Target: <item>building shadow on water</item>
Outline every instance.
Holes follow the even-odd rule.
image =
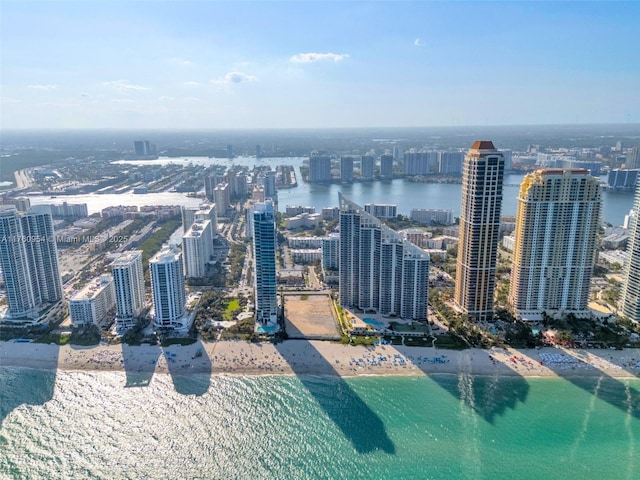
[[[431,363],[450,361],[445,350],[427,349],[429,353],[418,357],[411,351],[411,347],[402,349],[402,353],[408,358],[432,380],[441,387],[491,424],[495,423],[496,417],[504,415],[508,412],[516,409],[518,405],[526,402],[530,387],[525,378],[507,366],[498,362],[494,363],[495,371],[488,374],[473,374],[473,358],[464,351],[460,352],[459,374],[445,374],[435,373],[428,367]],[[474,351],[474,355],[489,355],[489,352],[479,351]]]
[[[130,345],[123,342],[122,347],[123,366],[126,376],[126,387],[145,387],[149,385],[156,369],[158,361],[162,353],[159,345]]]
[[[329,417],[333,421],[352,444],[356,451],[362,454],[380,451],[395,455],[395,446],[390,438],[380,417],[367,405],[338,373],[334,367],[319,353],[311,343],[306,340],[289,340],[276,345],[277,349],[301,382]],[[313,372],[331,376],[330,379],[310,373],[309,362],[304,359],[309,357],[313,357]]]
[[[175,390],[180,394],[201,396],[207,392],[211,384],[212,363],[199,339],[194,344],[184,346],[174,345],[162,349],[162,353],[167,363],[168,370],[172,378]]]
[[[6,417],[15,409],[24,404],[29,405],[43,405],[53,398],[59,357],[59,347],[52,345],[36,344],[22,345],[18,343],[7,342],[0,348],[13,349],[24,348],[27,352],[33,349],[43,350],[39,353],[40,360],[35,368],[0,368],[0,428]],[[0,367],[4,366],[0,355]]]
[[[556,355],[561,355],[568,360],[562,363],[562,367],[554,369],[559,376],[597,398],[606,402],[627,414],[640,420],[640,392],[635,388],[627,384],[623,378],[616,378],[597,368],[600,363],[610,361],[605,352],[598,354],[590,349],[588,357],[578,351],[561,351]],[[625,370],[631,376],[638,375]],[[563,357],[557,357],[560,361]]]

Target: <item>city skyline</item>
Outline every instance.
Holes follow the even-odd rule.
[[[640,6],[631,2],[574,3],[358,2],[349,3],[283,2],[26,2],[8,1],[2,6],[2,128],[293,128],[560,124],[573,123],[627,123],[640,121],[639,68],[634,19],[640,16]],[[492,29],[480,28],[481,23],[491,21]],[[476,73],[469,82],[468,70]]]

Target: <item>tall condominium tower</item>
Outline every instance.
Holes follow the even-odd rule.
[[[640,213],[640,182],[636,186],[636,190],[633,210],[630,216],[629,235],[629,240],[627,246],[627,256],[624,269],[625,273],[625,279],[623,286],[621,301],[623,315],[636,322],[640,322],[640,222],[638,216]]]
[[[353,182],[354,164],[354,160],[352,156],[342,156],[340,159],[340,177],[342,182],[347,183]]]
[[[493,301],[495,282],[496,261],[501,211],[504,169],[503,154],[496,150],[491,141],[475,141],[465,157],[463,169],[462,194],[454,303],[474,321],[492,320],[493,316]]]
[[[380,177],[384,179],[391,179],[393,176],[393,168],[394,156],[389,154],[384,154],[380,156]]]
[[[362,180],[373,180],[374,176],[374,169],[375,159],[373,155],[361,155],[361,161],[360,176]]]
[[[185,310],[186,297],[184,281],[182,255],[179,249],[165,245],[149,262],[154,310],[154,326],[159,327],[180,328],[184,327],[186,308]]]
[[[379,313],[389,315],[393,314],[405,319],[425,320],[427,316],[427,299],[429,255],[425,252],[382,223],[379,219],[368,213],[339,193],[340,211],[339,277],[340,302],[344,307],[374,310]]]
[[[257,323],[263,325],[269,324],[277,325],[278,312],[277,299],[276,254],[277,238],[275,224],[275,213],[273,203],[268,200],[263,203],[256,203],[253,207],[253,243],[254,265],[255,309]]]
[[[331,182],[331,159],[329,156],[312,153],[309,159],[309,182]]]
[[[43,306],[56,303],[63,299],[63,291],[58,262],[56,241],[51,213],[47,207],[37,205],[25,213],[19,212],[13,206],[0,209],[0,257],[7,298],[7,319],[14,320],[36,321]]]
[[[587,311],[590,285],[595,258],[597,233],[600,221],[601,201],[601,187],[597,178],[591,176],[587,170],[542,169],[526,175],[521,185],[519,194],[509,301],[518,317],[525,320],[541,320],[543,312],[569,312],[578,313]]]
[[[116,329],[121,332],[134,326],[143,310],[144,306],[145,290],[141,250],[132,250],[124,253],[117,258],[112,264],[112,273],[114,285],[116,302]]]
[[[184,259],[184,272],[186,277],[200,278],[206,276],[207,270],[213,251],[212,229],[210,220],[196,219],[192,224],[189,230],[182,236],[182,247]]]

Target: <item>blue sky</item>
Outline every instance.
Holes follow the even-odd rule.
[[[74,1],[3,0],[0,9],[0,119],[2,128],[249,128],[435,126],[640,122],[640,2],[352,2]]]

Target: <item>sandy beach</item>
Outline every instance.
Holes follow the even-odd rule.
[[[254,344],[241,341],[198,342],[188,346],[173,345],[165,348],[147,345],[138,346],[118,345],[86,347],[7,342],[0,342],[0,366],[71,370],[95,370],[179,374],[200,373],[254,375],[267,374],[311,374],[347,376],[370,375],[425,375],[442,373],[453,374],[464,373],[476,375],[508,375],[529,377],[582,376],[640,377],[640,352],[633,350],[571,350],[548,348],[527,350],[499,349],[484,350],[474,349],[460,351],[418,347],[391,346],[357,347],[322,341],[289,340],[277,345],[269,343]]]

